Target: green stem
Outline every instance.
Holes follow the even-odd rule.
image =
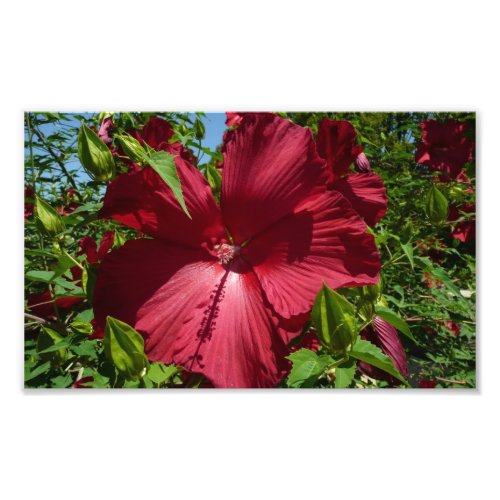
[[[83,265],[73,257],[66,251],[64,249],[63,254],[64,255],[67,257],[77,266],[83,271],[84,269]]]

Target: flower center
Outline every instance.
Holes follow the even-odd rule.
[[[214,248],[216,255],[219,260],[220,264],[226,265],[230,263],[235,257],[239,255],[240,251],[240,246],[236,245],[232,245],[227,243],[223,243],[214,246]]]

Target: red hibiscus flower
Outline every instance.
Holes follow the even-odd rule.
[[[33,188],[29,187],[30,186],[25,186],[24,191],[25,202],[24,203],[24,221],[26,222],[31,215],[33,214],[34,208],[34,193]]]
[[[451,205],[449,212],[448,221],[453,222],[459,221],[457,222],[452,230],[451,234],[453,238],[457,239],[463,243],[467,243],[475,240],[476,232],[476,224],[475,219],[468,219],[460,221],[459,220],[464,215],[475,213],[475,204],[464,204],[458,207]]]
[[[453,322],[454,321],[448,320],[447,319],[444,323],[445,326],[455,337],[458,336],[461,330],[461,325]]]
[[[112,135],[115,129],[112,117],[110,116],[104,119],[101,124],[98,132],[98,136],[104,143],[108,145],[112,143]]]
[[[249,113],[241,112],[226,112],[226,122],[225,122],[228,127],[232,127],[240,124],[244,116]]]
[[[43,319],[52,320],[56,318],[56,306],[58,310],[67,310],[72,308],[76,304],[82,301],[82,297],[60,297],[53,300],[50,292],[47,288],[44,292],[29,295],[27,303],[27,307],[35,314]]]
[[[76,381],[72,386],[72,388],[90,388],[90,386],[85,385],[94,381],[94,378],[91,376],[86,376],[88,377],[84,377]]]
[[[191,163],[178,155],[175,160],[190,218],[184,213],[168,187],[151,167],[117,177],[108,187],[100,216],[113,218],[152,237],[130,241],[105,257],[100,265],[94,296],[94,309],[97,325],[104,326],[108,314],[133,326],[145,337],[145,350],[149,359],[182,365],[188,371],[202,374],[217,387],[273,387],[282,379],[288,367],[283,358],[289,353],[288,342],[300,332],[303,322],[297,320],[310,311],[315,297],[323,282],[334,288],[377,283],[380,264],[374,241],[365,224],[341,194],[325,189],[323,160],[319,157],[310,131],[274,115],[251,113],[245,116],[225,147],[220,206],[216,202],[207,181]]]
[[[402,375],[407,378],[409,374],[408,366],[405,352],[395,328],[386,321],[378,316],[374,316],[373,323],[361,332],[361,338],[369,341],[376,345],[388,356],[393,360],[395,366]],[[399,382],[387,373],[368,364],[363,362],[359,362],[358,367],[362,373],[374,378],[387,381],[392,385],[399,385]]]
[[[156,150],[162,150],[174,155],[178,155],[184,158],[185,160],[193,162],[197,159],[193,157],[192,153],[179,142],[169,142],[175,133],[171,125],[164,119],[156,117],[151,117],[150,119],[141,131],[133,129],[128,131],[130,134],[142,144],[146,144],[150,147]]]
[[[326,160],[328,168],[327,183],[328,187],[343,194],[349,201],[352,206],[364,219],[370,226],[374,226],[387,212],[387,197],[385,188],[382,179],[372,171],[368,160],[364,154],[362,146],[356,144],[356,132],[352,124],[346,121],[332,121],[324,118],[319,125],[317,140],[317,146],[319,155]],[[355,162],[359,173],[351,173],[348,167]]]
[[[448,175],[451,179],[455,179],[460,173],[464,164],[472,160],[472,152],[474,143],[465,137],[465,133],[467,129],[467,124],[453,120],[449,120],[443,123],[436,120],[429,119],[419,124],[422,131],[422,139],[416,150],[415,157],[416,162],[426,166],[435,171],[440,171]]]
[[[83,252],[87,258],[87,262],[92,265],[97,263],[107,254],[109,250],[112,246],[114,242],[114,238],[115,234],[113,230],[110,231],[106,231],[103,235],[99,249],[97,249],[97,244],[93,237],[87,236],[81,239],[79,243],[81,249],[80,256]]]
[[[419,387],[428,389],[431,388],[435,388],[437,384],[435,383],[437,382],[427,379],[422,379],[419,384]]]

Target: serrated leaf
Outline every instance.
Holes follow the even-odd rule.
[[[152,152],[149,156],[146,156],[148,164],[155,170],[169,187],[185,213],[191,220],[191,216],[188,210],[183,196],[181,184],[177,172],[175,164],[175,156],[164,151]]]
[[[410,387],[408,383],[395,367],[390,357],[384,354],[380,348],[368,341],[358,339],[352,350],[349,353],[350,357],[357,359],[357,360],[365,362],[388,373],[408,387]]]
[[[156,363],[151,363],[147,375],[151,381],[158,385],[163,383],[170,379],[174,375],[178,372],[178,368],[175,364],[171,365],[166,365],[160,362],[154,362]]]
[[[304,388],[313,387],[326,368],[333,363],[333,358],[327,355],[318,356],[315,352],[307,349],[301,349],[287,357],[293,364],[292,369],[288,377],[287,382],[288,386],[296,388],[300,387]]]
[[[335,388],[345,388],[349,386],[355,374],[356,370],[356,364],[354,360],[351,359],[346,362],[342,364],[335,368]]]

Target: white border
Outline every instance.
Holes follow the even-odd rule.
[[[494,498],[498,489],[494,472],[498,465],[489,453],[498,454],[498,374],[499,333],[495,317],[498,310],[498,210],[492,202],[498,200],[498,88],[498,16],[493,9],[494,2],[438,1],[360,1],[353,2],[276,0],[175,2],[114,0],[77,2],[46,0],[42,2],[19,1],[4,8],[0,37],[2,56],[2,195],[2,363],[1,453],[4,476],[0,489],[3,498],[149,498],[153,497],[239,499],[278,498],[360,497],[381,498]],[[19,367],[22,362],[21,324],[22,290],[22,112],[26,109],[63,111],[125,109],[149,110],[478,110],[480,317],[479,391],[348,392],[332,391],[183,391],[164,393],[137,392],[23,393]]]

